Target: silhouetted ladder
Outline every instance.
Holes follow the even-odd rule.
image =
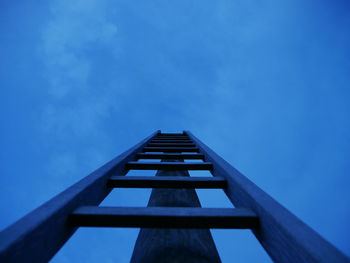
[[[348,258],[245,177],[188,131],[178,134],[165,134],[158,131],[153,134],[30,213],[0,233],[0,262],[45,262],[51,259],[76,230],[79,227],[142,227],[135,249],[140,251],[145,244],[141,232],[146,229],[189,229],[229,228],[250,229],[274,261],[283,263],[310,262],[350,262]],[[142,207],[98,207],[99,203],[109,194],[112,189],[121,187],[190,189],[199,188],[222,188],[236,208],[215,208],[154,206]],[[125,176],[130,169],[159,170],[157,175],[166,172],[165,176]],[[178,175],[184,170],[210,170],[214,177],[193,177]],[[138,162],[139,159],[161,159],[163,162]],[[183,162],[187,159],[198,159],[204,162]],[[203,232],[199,236],[204,236],[210,242],[211,236]],[[171,171],[177,176],[173,176],[165,171]],[[195,258],[194,262],[205,262]],[[211,251],[216,254],[215,245]],[[133,257],[133,261],[141,260]],[[158,262],[163,262],[161,257]]]

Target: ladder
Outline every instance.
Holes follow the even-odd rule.
[[[48,262],[79,227],[120,227],[206,229],[214,228],[237,229],[250,229],[274,262],[290,263],[307,262],[350,262],[349,258],[324,239],[219,156],[190,132],[176,133],[163,133],[156,131],[148,137],[53,198],[19,220],[0,233],[0,262]],[[98,206],[113,188],[135,188],[221,188],[236,208],[165,207],[104,207]],[[209,170],[214,177],[156,176],[125,176],[131,169],[140,170],[187,171],[192,170]],[[187,159],[197,159],[203,162],[183,162]],[[140,159],[148,159],[148,162],[139,162]],[[151,161],[160,158],[162,162]]]

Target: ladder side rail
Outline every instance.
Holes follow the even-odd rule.
[[[77,227],[70,223],[68,219],[70,214],[78,207],[88,205],[98,205],[110,192],[113,189],[106,186],[110,176],[115,175],[124,175],[129,171],[125,168],[125,164],[136,159],[136,156],[148,142],[156,136],[161,131],[157,131],[134,146],[101,167],[76,183],[39,207],[23,217],[0,233],[0,262],[45,262],[49,261],[71,236],[76,231]]]
[[[242,174],[203,143],[190,132],[186,130],[186,134],[195,142],[201,153],[205,155],[205,161],[213,163],[213,168],[212,172],[213,176],[224,177],[227,181],[227,188],[224,190],[231,202],[237,207],[244,208],[248,208],[255,212],[259,218],[259,228],[252,230],[256,237],[270,256],[276,262],[286,263],[313,262],[323,263],[334,262],[350,262],[349,258],[294,215]]]

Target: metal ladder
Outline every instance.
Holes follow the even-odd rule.
[[[79,227],[131,227],[154,228],[227,228],[250,229],[270,256],[276,262],[350,262],[347,257],[245,177],[188,131],[176,134],[168,134],[157,131],[142,141],[30,213],[0,233],[0,262],[48,262]],[[102,207],[98,206],[113,188],[134,188],[222,188],[236,208],[161,207]],[[144,176],[124,176],[130,170],[209,170],[214,177]],[[195,163],[177,162],[138,162],[139,159],[150,159],[175,160],[198,159],[204,161]]]

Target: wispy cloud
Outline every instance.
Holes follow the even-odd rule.
[[[85,89],[89,88],[88,81],[91,74],[91,67],[93,62],[90,55],[93,51],[105,46],[116,46],[117,34],[117,26],[108,20],[108,15],[110,11],[107,1],[97,1],[95,0],[70,2],[65,0],[57,0],[52,2],[52,19],[48,24],[43,34],[43,59],[48,71],[48,78],[50,83],[49,92],[52,97],[58,99],[62,99],[72,93],[81,92]]]
[[[42,121],[42,131],[56,143],[53,154],[48,164],[48,170],[62,176],[70,176],[76,172],[76,167],[83,164],[83,159],[88,157],[81,152],[92,152],[94,145],[85,144],[85,149],[74,150],[74,141],[87,141],[94,136],[99,138],[99,142],[108,141],[108,137],[101,127],[104,120],[110,116],[114,101],[110,93],[95,82],[97,74],[94,70],[101,50],[115,60],[119,51],[117,25],[109,18],[114,14],[114,10],[109,1],[99,1],[95,0],[79,1],[56,0],[51,2],[51,17],[42,34],[42,59],[46,69],[45,76],[48,82],[47,93],[48,102],[43,108]],[[92,169],[101,159],[96,157],[88,168]],[[94,152],[93,156],[99,156],[102,154]],[[70,147],[63,147],[62,145],[70,145]],[[56,169],[58,165],[62,169]]]
[[[95,160],[104,160],[104,154],[96,149],[110,140],[107,132],[117,133],[118,125],[123,128],[125,134],[141,127],[143,135],[146,129],[164,127],[172,129],[181,128],[190,129],[207,143],[261,186],[297,212],[312,206],[316,212],[318,203],[308,201],[315,174],[322,175],[324,186],[332,181],[334,190],[343,184],[346,164],[340,156],[348,151],[349,111],[347,86],[349,71],[347,58],[349,42],[347,35],[349,20],[327,4],[317,4],[318,12],[310,11],[314,4],[297,1],[282,2],[234,1],[224,0],[214,3],[206,3],[199,8],[190,1],[166,3],[137,1],[137,5],[123,3],[123,12],[115,12],[112,6],[118,4],[107,1],[79,1],[72,3],[66,0],[57,0],[52,3],[52,17],[43,34],[43,59],[47,70],[48,90],[48,101],[43,111],[43,130],[51,142],[57,142],[47,169],[54,172],[64,166],[57,178],[75,173],[78,167],[96,168]],[[108,125],[108,131],[104,130],[105,119],[124,114],[117,125]],[[119,30],[116,24],[116,13],[121,16],[122,25]],[[330,162],[327,151],[332,152],[336,158]],[[124,46],[120,54],[121,34]],[[76,141],[80,141],[79,149],[74,149]],[[291,198],[297,194],[305,199]],[[318,163],[326,163],[321,169]]]

